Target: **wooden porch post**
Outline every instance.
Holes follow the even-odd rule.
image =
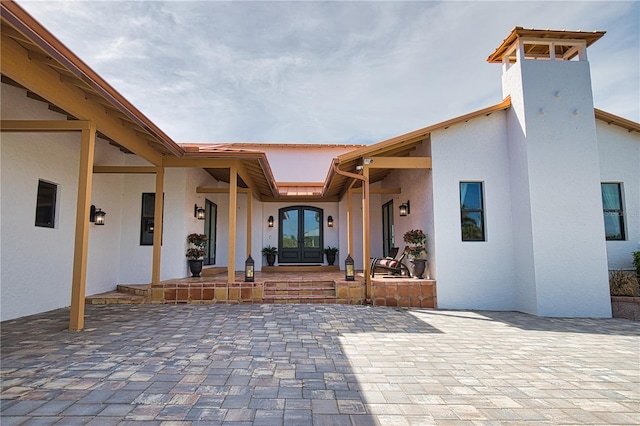
[[[156,284],[160,282],[161,256],[161,248],[163,229],[163,209],[164,187],[164,167],[158,167],[156,170],[155,193],[154,216],[153,256],[152,275],[152,284]]]
[[[363,267],[365,283],[365,295],[366,303],[371,303],[371,290],[370,267],[369,261],[370,255],[370,199],[369,176],[369,165],[365,164],[363,168],[363,201],[362,199],[363,207]]]
[[[84,320],[87,262],[89,227],[89,213],[91,201],[92,182],[96,127],[94,123],[89,122],[88,128],[81,129],[80,161],[76,217],[74,252],[70,314],[70,321],[69,330],[78,331],[84,329]]]
[[[347,236],[348,250],[348,254],[353,254],[353,215],[352,194],[353,192],[350,188],[347,192]]]
[[[230,166],[229,210],[228,259],[228,282],[235,282],[236,233],[237,215],[237,177],[238,169],[236,165]]]
[[[251,255],[252,249],[252,192],[250,189],[247,195],[247,213],[246,236],[246,243],[247,259]]]

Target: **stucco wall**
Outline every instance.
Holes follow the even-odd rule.
[[[188,246],[186,238],[189,233],[195,232],[202,233],[204,229],[204,221],[197,220],[193,215],[194,204],[204,205],[204,196],[195,192],[198,186],[215,186],[217,181],[201,169],[176,168],[165,168],[164,191],[163,232],[161,258],[161,280],[184,277],[188,275],[185,253]],[[140,221],[142,205],[142,193],[155,193],[155,175],[130,174],[124,176],[124,183],[122,225],[123,230],[120,246],[120,267],[119,283],[140,284],[149,283],[151,279],[153,246],[140,246]],[[126,162],[137,164],[142,160],[131,158]],[[218,236],[218,243],[222,242]]]
[[[3,133],[0,140],[1,162],[2,221],[1,252],[1,319],[6,320],[70,305],[73,250],[75,228],[75,211],[77,195],[77,176],[79,165],[79,133]],[[2,84],[2,119],[64,119],[61,115],[47,109],[47,105],[27,98],[24,90]],[[58,184],[55,228],[35,227],[35,213],[38,183],[39,179]]]
[[[631,252],[640,250],[640,137],[637,132],[629,132],[625,129],[600,121],[596,121],[600,166],[600,172],[601,182],[614,182],[623,184],[623,204],[625,215],[626,241],[607,241],[606,244],[609,270],[622,269],[633,269]]]
[[[91,203],[106,212],[105,225],[101,226],[91,224],[89,230],[89,240],[87,262],[86,295],[90,295],[114,290],[118,280],[120,268],[119,253],[122,230],[122,195],[124,188],[124,175],[118,174],[94,174],[92,186]],[[94,165],[123,165],[125,154],[117,148],[110,145],[105,141],[98,139],[96,143]]]
[[[513,242],[507,139],[504,112],[496,112],[489,116],[478,118],[432,133],[431,142],[433,160],[434,250],[437,255],[437,271],[438,307],[443,308],[468,309],[509,310],[516,308],[516,290],[514,285]],[[477,181],[483,183],[484,195],[486,241],[462,241],[460,209],[460,192],[459,185],[461,181]]]

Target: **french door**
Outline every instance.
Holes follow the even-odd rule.
[[[323,209],[306,206],[294,206],[279,209],[279,248],[278,252],[279,256],[278,263],[323,263]]]
[[[394,227],[393,204],[393,200],[391,200],[382,206],[383,245],[383,255],[388,257],[392,247],[394,247],[395,236],[394,235]]]
[[[207,245],[204,260],[204,265],[215,265],[216,259],[217,213],[217,205],[209,200],[205,200],[205,234],[207,237]]]

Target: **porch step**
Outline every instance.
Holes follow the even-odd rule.
[[[336,296],[335,283],[332,281],[304,281],[300,282],[265,282],[263,299],[265,303],[336,303]]]
[[[262,272],[275,273],[282,272],[286,273],[295,272],[333,272],[340,271],[340,267],[337,265],[295,265],[290,265],[267,266],[263,265],[261,270]]]

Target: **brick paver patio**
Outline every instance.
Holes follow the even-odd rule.
[[[553,319],[508,312],[441,311],[341,305],[87,305],[86,331],[68,333],[68,310],[62,310],[2,323],[1,360],[2,388],[1,425],[22,424],[110,424],[349,425],[508,424],[640,424],[640,329],[637,322],[617,319]]]

